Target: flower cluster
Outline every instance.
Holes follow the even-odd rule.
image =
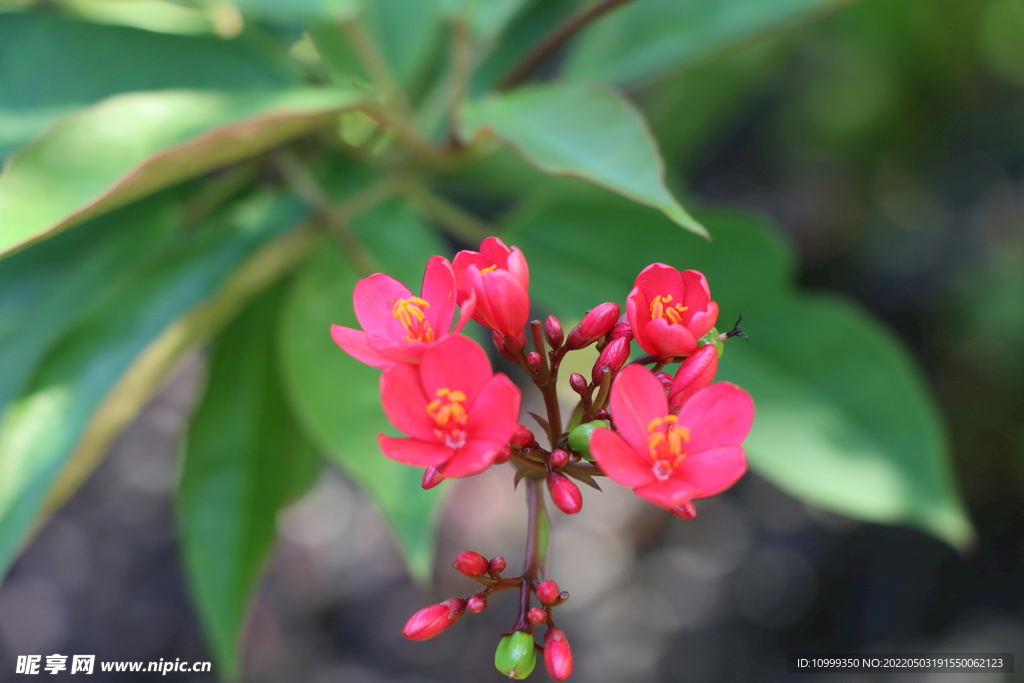
[[[380,387],[382,407],[390,422],[407,437],[378,436],[384,456],[424,469],[423,488],[432,488],[445,479],[476,475],[492,465],[510,463],[515,470],[514,484],[526,481],[530,529],[522,574],[505,578],[506,561],[467,551],[455,558],[455,569],[484,587],[467,599],[453,598],[416,612],[402,631],[411,640],[427,640],[449,627],[466,612],[483,612],[493,592],[520,590],[519,616],[500,641],[495,656],[496,668],[511,679],[524,679],[534,668],[538,650],[552,679],[564,681],[573,673],[573,658],[566,635],[554,624],[554,609],[570,597],[544,576],[548,521],[540,482],[545,482],[551,502],[565,514],[579,513],[584,503],[577,481],[597,488],[596,477],[606,477],[685,520],[696,518],[695,500],[715,495],[731,487],[747,470],[742,444],[752,425],[754,409],[750,395],[732,383],[713,383],[725,340],[740,331],[720,335],[715,327],[719,311],[704,274],[655,262],[639,273],[622,312],[616,302],[594,306],[567,335],[557,317],[530,321],[529,270],[523,253],[492,236],[482,243],[479,251],[462,251],[450,262],[439,255],[428,260],[419,297],[392,277],[379,273],[359,281],[354,291],[354,308],[361,330],[332,326],[334,342],[355,358],[382,371]],[[506,375],[494,372],[485,349],[460,333],[470,317],[491,331],[494,344],[501,357],[523,369],[544,398],[547,417],[534,416],[547,437],[543,446],[530,429],[519,423],[521,391]],[[589,378],[573,372],[567,383],[580,398],[566,426],[562,418],[557,392],[559,367],[567,354],[595,344],[599,355]],[[543,645],[536,643],[535,630],[545,626]],[[644,353],[630,361],[633,341]],[[679,362],[673,375],[663,369]]]

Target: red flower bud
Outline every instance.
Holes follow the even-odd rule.
[[[580,324],[575,327],[570,333],[567,342],[568,349],[575,350],[587,346],[606,334],[616,325],[619,315],[619,306],[611,301],[601,304],[587,312]]]
[[[453,563],[453,567],[458,571],[464,575],[470,577],[480,576],[486,572],[488,568],[488,561],[481,554],[471,551],[464,551],[458,555]]]
[[[531,430],[522,424],[517,424],[510,441],[510,445],[518,449],[521,449],[525,447],[535,440],[535,437]]]
[[[504,342],[508,350],[514,353],[522,352],[526,344],[526,332],[524,330],[514,337],[504,336]]]
[[[422,489],[430,489],[441,483],[445,478],[441,470],[443,469],[439,466],[435,466],[431,467],[427,467],[424,473],[421,482]]]
[[[554,316],[550,316],[546,319],[545,326],[545,336],[552,349],[558,349],[564,340],[564,333],[560,321]]]
[[[539,600],[546,605],[550,604],[558,600],[560,592],[557,584],[552,580],[546,580],[539,583],[536,589],[536,593]]]
[[[607,410],[602,408],[595,412],[594,416],[596,420],[610,420],[610,414]]]
[[[710,385],[717,371],[719,355],[715,345],[709,344],[702,347],[688,357],[680,366],[673,381],[669,395],[669,404],[671,408],[679,408],[692,396],[698,391]]]
[[[629,356],[630,346],[630,342],[628,339],[621,338],[611,341],[604,349],[595,364],[592,376],[595,383],[600,383],[606,368],[608,372],[617,372],[625,363]]]
[[[569,456],[567,452],[558,448],[550,454],[550,461],[553,467],[558,468],[565,466],[569,460]]]
[[[659,371],[653,373],[654,375],[662,385],[666,391],[670,389],[672,385],[673,381],[673,377],[668,373]]]
[[[491,464],[502,464],[506,462],[511,459],[512,454],[510,446],[506,443],[497,454]]]
[[[463,615],[466,607],[466,600],[458,598],[452,598],[441,603],[421,609],[411,616],[402,630],[403,636],[411,640],[427,640],[437,635],[449,627]]]
[[[574,662],[572,652],[564,633],[559,629],[552,627],[545,633],[545,645],[544,656],[545,666],[552,679],[559,682],[564,681],[572,675]]]
[[[547,616],[545,610],[538,607],[531,607],[527,616],[530,623],[537,625],[545,623]]]
[[[548,474],[547,482],[551,498],[554,504],[566,514],[574,514],[580,512],[583,504],[582,495],[578,487],[565,475],[558,472]]]
[[[478,593],[467,599],[467,609],[472,613],[479,613],[485,610],[487,606],[487,595],[484,593]]]
[[[611,339],[626,338],[632,341],[633,337],[632,328],[628,322],[621,322],[616,324],[608,334]]]
[[[583,375],[579,373],[572,373],[570,376],[570,386],[575,392],[582,395],[587,390],[588,384]]]
[[[695,505],[690,501],[686,501],[683,503],[670,509],[670,512],[674,515],[683,519],[692,520],[696,518],[697,512]]]
[[[490,561],[489,566],[489,573],[493,574],[498,575],[505,570],[506,566],[506,561],[501,557],[495,557]]]
[[[542,368],[542,357],[537,351],[527,353],[527,362],[530,367],[536,370]]]

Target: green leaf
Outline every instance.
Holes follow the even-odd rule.
[[[267,19],[304,22],[320,20],[341,21],[351,18],[359,12],[363,3],[359,0],[239,0],[237,4],[244,13]]]
[[[93,414],[135,359],[174,321],[215,294],[236,267],[262,245],[296,223],[304,212],[296,204],[266,195],[259,195],[201,229],[190,231],[140,265],[137,276],[95,306],[51,349],[20,397],[9,406],[0,421],[0,572],[8,566],[53,484],[71,456]]]
[[[913,524],[961,548],[972,539],[972,528],[956,493],[940,416],[913,361],[897,339],[875,320],[841,298],[797,296],[791,290],[793,259],[778,235],[761,221],[729,212],[698,212],[715,239],[709,243],[681,233],[665,218],[617,199],[587,197],[566,201],[536,200],[508,219],[506,239],[521,248],[530,262],[535,298],[557,314],[578,319],[583,311],[603,301],[623,301],[640,269],[654,261],[703,271],[721,308],[720,325],[727,326],[739,312],[747,314],[743,326],[751,341],[730,340],[722,359],[720,375],[752,392],[758,412],[748,444],[751,467],[793,495],[842,514],[876,522]]]
[[[787,300],[755,312],[743,323],[752,343],[731,343],[723,357],[721,377],[744,386],[755,398],[758,413],[747,444],[751,466],[791,494],[825,508],[857,518],[884,523],[910,523],[962,549],[973,540],[973,531],[953,482],[947,443],[938,410],[909,354],[891,332],[859,308],[839,297],[816,295]]]
[[[281,56],[268,54],[245,38],[228,41],[215,38],[170,35],[135,29],[71,21],[49,13],[28,12],[24,13],[0,13],[0,160],[38,135],[61,116],[121,92],[172,89],[243,89],[284,88],[297,84],[297,74]]]
[[[441,0],[445,13],[453,17],[461,17],[468,22],[474,36],[483,41],[488,42],[494,40],[529,0]]]
[[[381,412],[378,390],[380,371],[364,365],[340,350],[330,338],[330,324],[358,327],[352,307],[352,292],[359,276],[333,243],[326,243],[298,276],[291,291],[281,320],[281,365],[286,387],[300,420],[319,445],[336,459],[339,465],[370,493],[390,522],[405,551],[412,573],[422,578],[428,576],[432,566],[434,521],[432,512],[440,499],[440,488],[424,491],[420,485],[422,471],[385,458],[376,443],[378,433],[397,434]],[[444,251],[425,227],[406,219],[375,223],[379,232],[393,235],[387,239],[400,243],[403,234],[409,242],[432,245],[416,258],[415,280],[406,282],[416,292],[428,256]],[[373,254],[388,272],[395,272],[389,262],[397,253],[384,249]],[[400,215],[401,209],[383,209]],[[404,269],[412,272],[411,264]]]
[[[693,232],[706,236],[706,230],[682,208],[665,187],[663,163],[641,113],[612,90],[596,85],[570,83],[522,87],[505,94],[491,96],[468,102],[462,110],[463,137],[471,140],[482,134],[490,134],[513,146],[531,163],[547,173],[582,178],[639,202],[659,209],[679,225]]]
[[[362,95],[354,91],[326,89],[303,89],[279,92],[227,93],[176,91],[121,95],[66,119],[52,128],[46,135],[13,156],[0,179],[0,255],[46,237],[89,217],[98,215],[160,189],[264,151],[312,129],[331,123],[340,111],[359,105]]]
[[[314,454],[289,413],[276,373],[274,333],[281,297],[280,287],[256,298],[218,338],[211,352],[207,388],[189,429],[185,461],[178,493],[178,508],[184,561],[196,604],[223,677],[235,680],[239,674],[239,647],[246,610],[275,541],[277,513],[308,476],[306,470]]]
[[[723,0],[712,2],[701,0],[643,0],[617,10],[588,29],[580,39],[568,60],[565,70],[566,76],[579,80],[600,80],[608,83],[623,84],[660,77],[697,65],[725,50],[735,47],[771,31],[786,29],[848,4],[853,0]]]

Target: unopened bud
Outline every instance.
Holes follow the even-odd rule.
[[[581,455],[588,460],[593,460],[590,449],[590,442],[593,432],[599,428],[610,428],[610,422],[603,420],[592,420],[592,421],[581,424],[571,430],[568,437],[568,444],[571,449]]]
[[[631,326],[628,322],[621,322],[616,324],[608,334],[611,339],[625,338],[631,340],[634,338]]]
[[[545,322],[545,336],[552,349],[558,349],[564,340],[564,333],[560,321],[554,316],[549,316]]]
[[[441,603],[424,608],[412,615],[403,628],[402,632],[405,637],[411,640],[427,640],[437,635],[449,627],[463,615],[466,607],[466,600],[458,598],[452,598]]]
[[[554,505],[567,514],[575,514],[581,511],[583,503],[581,492],[577,485],[565,475],[558,472],[553,472],[548,475],[547,482],[550,495]]]
[[[492,332],[492,341],[500,354],[506,361],[515,362],[515,357],[506,346],[504,339],[501,335],[496,332]]]
[[[607,421],[610,419],[610,414],[608,410],[602,408],[595,412],[594,416],[596,420]]]
[[[495,652],[495,666],[503,675],[516,680],[525,679],[534,669],[536,662],[536,654],[533,636],[529,633],[522,631],[518,631],[502,638]]]
[[[567,452],[561,449],[557,449],[551,453],[550,458],[551,465],[556,468],[564,467],[569,461],[569,456]]]
[[[433,466],[431,467],[427,467],[422,477],[421,486],[424,489],[431,489],[441,483],[445,478],[439,466]]]
[[[474,577],[482,575],[488,570],[488,561],[481,554],[471,551],[464,551],[459,554],[453,563],[453,567],[462,574],[469,577]]]
[[[676,516],[683,519],[692,520],[696,518],[697,512],[695,505],[690,501],[686,501],[680,505],[670,509],[670,512]]]
[[[489,573],[497,575],[501,574],[505,569],[507,565],[505,560],[501,557],[495,557],[490,561],[489,566]]]
[[[577,393],[582,395],[588,389],[588,383],[582,374],[578,373],[572,373],[570,376],[570,387]]]
[[[528,612],[527,617],[529,622],[535,625],[540,625],[546,622],[547,617],[546,612],[544,609],[537,607],[532,607]]]
[[[527,353],[527,362],[529,366],[535,370],[541,369],[542,365],[542,357],[537,351]]]
[[[566,345],[572,350],[584,348],[606,334],[616,325],[619,315],[619,309],[618,304],[611,302],[601,304],[587,312],[580,324],[575,327],[570,333]]]
[[[548,605],[558,600],[560,592],[557,584],[552,580],[546,580],[539,583],[536,589],[536,593],[538,598],[543,604]]]
[[[479,593],[473,595],[467,599],[467,610],[472,613],[479,613],[485,610],[487,606],[487,595],[484,593]]]
[[[525,330],[515,337],[504,337],[504,341],[507,348],[514,353],[522,352],[526,344],[526,333]]]
[[[625,363],[629,356],[630,346],[630,340],[621,338],[613,341],[604,348],[595,364],[592,376],[595,383],[600,383],[605,372],[617,372]]]
[[[545,633],[545,647],[544,654],[545,668],[552,679],[559,682],[567,680],[572,675],[574,662],[571,649],[563,631],[557,628],[552,627]]]
[[[669,403],[671,407],[676,408],[680,407],[693,395],[710,384],[714,378],[718,367],[719,354],[714,344],[709,344],[700,348],[682,362],[672,383],[669,394]]]
[[[512,453],[510,446],[505,443],[495,456],[491,464],[502,464],[506,462],[511,459]]]
[[[509,443],[515,448],[520,449],[524,448],[535,440],[535,437],[531,430],[522,424],[517,424]]]
[[[668,373],[660,371],[652,373],[658,380],[666,391],[670,389],[672,385],[673,381],[673,377]]]

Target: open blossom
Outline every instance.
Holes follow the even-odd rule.
[[[444,478],[468,476],[482,471],[501,457],[503,450],[516,431],[521,397],[520,391],[503,373],[494,374],[485,352],[475,341],[460,335],[454,335],[437,342],[424,351],[419,365],[399,364],[387,369],[381,377],[381,396],[385,414],[395,427],[410,438],[377,437],[385,455],[397,461],[421,467],[438,467]]]
[[[639,274],[627,299],[626,309],[630,327],[637,342],[648,354],[660,358],[669,358],[691,355],[697,348],[697,340],[714,326],[718,315],[718,306],[710,297],[710,290],[705,276],[696,270],[680,271],[666,264],[656,263],[647,267]]]
[[[592,454],[605,473],[615,482],[633,488],[638,495],[659,506],[672,510],[689,506],[691,500],[713,496],[731,487],[746,472],[746,457],[741,445],[753,424],[754,406],[749,394],[731,383],[716,383],[697,392],[683,404],[677,415],[671,412],[663,385],[648,369],[633,364],[620,372],[612,386],[611,407],[617,432],[607,429],[596,429],[589,444]]]
[[[529,270],[524,256],[517,247],[508,247],[498,237],[489,237],[482,242],[479,252],[464,250],[455,255],[453,266],[458,289],[458,300],[460,305],[475,295],[476,303],[472,318],[489,329],[507,337],[517,337],[522,333],[528,321],[530,304],[528,292],[529,288]]]
[[[373,367],[387,368],[397,363],[418,363],[428,345],[447,336],[453,320],[456,306],[456,289],[454,272],[450,263],[442,257],[436,255],[427,262],[420,296],[414,296],[406,286],[388,275],[379,273],[360,280],[355,287],[353,298],[356,317],[363,331],[335,325],[331,329],[332,338],[341,348],[357,359]],[[461,318],[451,333],[459,332],[471,316],[475,300],[472,294],[463,301]]]

